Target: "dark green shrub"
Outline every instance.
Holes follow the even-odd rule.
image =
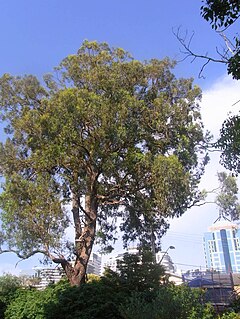
[[[101,282],[94,282],[82,285],[81,287],[70,287],[68,283],[63,281],[55,285],[49,286],[45,290],[41,291],[34,289],[23,289],[19,290],[12,301],[7,308],[5,315],[5,319],[87,319],[99,319],[103,318],[116,319],[122,319],[119,313],[118,306],[124,299],[120,294],[116,293],[112,288],[107,286]]]
[[[139,263],[139,256],[131,256],[127,255],[119,266],[119,273],[108,270],[102,278],[89,282],[78,287],[70,287],[68,282],[64,281],[48,287],[42,291],[38,291],[34,289],[21,289],[16,292],[5,313],[7,319],[214,319],[213,309],[208,305],[204,304],[203,291],[183,286],[175,286],[164,280],[164,275],[162,267],[153,263],[149,258],[150,255],[145,255],[144,263]]]
[[[13,298],[17,290],[20,288],[21,284],[21,280],[16,276],[11,275],[9,274],[5,274],[7,275],[0,276],[0,319],[4,318],[4,313],[7,307],[7,306]]]
[[[124,319],[214,319],[214,314],[213,307],[202,303],[202,292],[199,290],[191,290],[190,288],[183,286],[177,286],[169,285],[160,287],[157,292],[154,293],[151,300],[147,299],[149,296],[143,293],[134,293],[125,303],[120,306],[120,312]]]
[[[100,319],[104,318],[115,319],[122,319],[119,313],[118,306],[119,303],[123,302],[124,298],[121,294],[116,293],[112,287],[105,285],[101,281],[84,284],[80,287],[68,287],[63,291],[58,292],[58,302],[49,302],[45,307],[45,314],[47,319],[93,319]]]

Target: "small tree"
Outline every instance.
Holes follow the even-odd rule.
[[[220,185],[220,191],[216,198],[216,204],[218,205],[219,209],[220,216],[226,217],[230,217],[231,220],[235,220],[239,219],[240,213],[240,206],[237,195],[238,195],[238,189],[237,185],[236,178],[231,175],[226,175],[228,174],[224,172],[220,172],[219,174],[218,172],[218,178]]]
[[[237,174],[240,172],[240,163],[239,159],[240,155],[240,116],[238,115],[233,115],[235,116],[231,116],[225,120],[222,126],[220,133],[220,137],[216,143],[216,147],[220,149],[222,151],[221,156],[221,163],[228,169],[232,171]]]
[[[3,191],[0,200],[2,226],[1,243],[5,243],[1,251],[15,252],[19,257],[25,259],[37,253],[41,253],[54,262],[61,264],[72,285],[78,285],[85,280],[86,268],[97,233],[104,244],[114,238],[117,217],[121,217],[121,229],[124,233],[124,242],[138,238],[143,243],[149,243],[154,233],[159,239],[167,227],[166,218],[179,216],[200,199],[201,195],[198,190],[198,185],[207,160],[204,153],[204,145],[207,139],[204,135],[198,103],[201,96],[199,88],[192,85],[192,80],[176,79],[170,70],[175,64],[167,59],[160,61],[155,59],[142,63],[134,59],[122,49],[112,49],[106,43],[84,42],[76,54],[69,56],[63,60],[54,75],[45,75],[43,85],[33,76],[16,77],[6,74],[0,79],[0,96],[1,118],[7,125],[4,131],[10,136],[0,147],[0,172],[4,176]],[[64,236],[66,228],[73,224],[74,243],[70,243]],[[75,259],[74,263],[69,262],[69,253]],[[71,205],[71,214],[66,209],[66,204]]]
[[[138,292],[146,292],[156,290],[158,289],[166,276],[163,266],[156,264],[153,254],[149,251],[145,250],[140,253],[136,254],[131,254],[125,253],[122,260],[118,260],[117,268],[117,272],[112,271],[108,268],[105,270],[104,277],[101,279],[108,284],[114,283],[114,285],[123,287],[129,292],[133,291]]]

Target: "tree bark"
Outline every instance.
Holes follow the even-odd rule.
[[[86,276],[87,265],[91,254],[96,232],[96,225],[98,204],[95,188],[91,186],[91,190],[90,194],[85,196],[85,219],[84,224],[81,228],[80,211],[80,200],[75,193],[74,195],[73,193],[72,210],[75,229],[75,251],[76,259],[73,266],[71,263],[67,262],[62,265],[69,281],[72,286],[79,286],[85,282]]]

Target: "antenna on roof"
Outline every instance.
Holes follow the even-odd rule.
[[[214,224],[218,221],[220,221],[222,219],[226,220],[230,222],[231,222],[231,220],[227,218],[227,217],[222,214],[222,212],[219,212],[219,216],[218,217],[214,222]]]

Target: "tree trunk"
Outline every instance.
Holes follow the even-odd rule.
[[[76,259],[73,265],[68,262],[62,265],[64,269],[71,286],[79,286],[85,282],[86,276],[87,265],[91,254],[94,241],[95,237],[96,230],[97,208],[98,208],[97,201],[95,194],[85,195],[85,220],[84,227],[80,228],[79,203],[75,195],[73,195],[73,206],[72,210],[75,228],[75,249]]]

